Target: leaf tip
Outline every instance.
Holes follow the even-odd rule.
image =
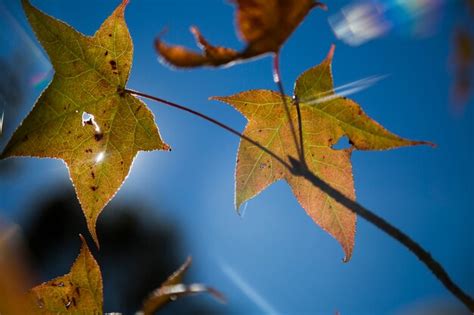
[[[328,9],[327,5],[321,2],[317,1],[313,3],[312,8],[319,8],[323,10],[323,11],[327,11]]]
[[[224,294],[219,291],[218,290],[211,287],[206,287],[206,288],[208,292],[212,296],[219,302],[223,304],[227,304],[227,299]]]
[[[432,148],[437,148],[438,146],[437,144],[429,141],[418,141],[418,143],[417,144],[430,146]]]
[[[221,101],[222,99],[222,97],[216,96],[211,96],[207,98],[209,99],[207,100]]]
[[[348,263],[351,259],[351,255],[347,255],[347,253],[342,260],[343,263]]]
[[[191,267],[192,261],[192,257],[190,254],[186,259],[182,267],[184,271],[185,270],[189,269],[190,265]]]
[[[92,222],[91,223],[88,219],[88,223],[87,223],[89,231],[94,242],[98,250],[100,250],[100,245],[97,234],[96,227],[96,220],[95,220]]]
[[[332,61],[334,55],[335,49],[336,48],[335,44],[331,44],[329,51],[326,57],[326,60],[331,61]]]

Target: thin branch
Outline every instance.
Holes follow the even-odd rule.
[[[432,257],[432,255],[406,234],[391,224],[368,209],[344,195],[343,193],[336,189],[309,170],[305,164],[289,156],[291,164],[288,163],[271,151],[252,139],[240,133],[234,129],[210,117],[181,105],[166,100],[133,90],[124,89],[124,92],[147,98],[190,113],[208,121],[253,144],[274,158],[293,173],[298,176],[303,176],[316,187],[320,189],[342,205],[374,225],[400,243],[415,255],[455,297],[467,307],[472,312],[474,312],[474,299],[462,290],[450,277],[441,264]]]
[[[135,95],[150,99],[164,104],[181,110],[190,113],[203,119],[213,124],[218,126],[231,133],[251,143],[275,159],[284,166],[289,169],[291,168],[290,164],[285,161],[270,150],[260,144],[256,141],[242,134],[236,130],[220,122],[213,118],[194,110],[184,106],[150,95],[141,92],[128,89],[123,89],[123,92],[129,93]]]
[[[373,224],[399,242],[411,251],[438,279],[442,284],[472,312],[474,312],[474,299],[467,294],[457,285],[453,281],[440,263],[433,258],[430,253],[423,248],[409,236],[387,221],[356,202],[349,198],[316,175],[304,166],[298,168],[304,171],[300,174],[309,181],[316,187],[320,189],[334,199],[339,203],[349,209],[356,214]],[[299,161],[291,160],[295,168]]]

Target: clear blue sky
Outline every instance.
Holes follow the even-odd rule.
[[[127,180],[113,202],[139,199],[182,227],[185,251],[193,256],[195,262],[190,279],[212,284],[226,294],[230,302],[221,308],[224,313],[247,314],[333,314],[337,309],[343,315],[388,314],[411,314],[405,310],[421,305],[428,307],[437,303],[458,303],[411,253],[367,222],[359,219],[353,258],[348,264],[342,263],[343,253],[338,243],[316,226],[299,205],[284,182],[279,182],[248,203],[244,216],[239,218],[233,207],[235,158],[239,139],[216,127],[187,114],[147,101],[155,116],[163,138],[174,148],[172,152],[140,153]],[[454,5],[447,6],[434,34],[426,38],[418,38],[395,32],[359,47],[351,47],[336,39],[326,19],[347,1],[329,2],[330,12],[313,11],[286,44],[282,52],[281,66],[286,90],[290,92],[298,74],[321,61],[332,43],[336,44],[333,72],[336,86],[374,75],[390,75],[385,79],[366,90],[350,96],[360,104],[368,114],[392,131],[404,137],[431,141],[438,144],[438,148],[416,147],[380,152],[354,152],[353,165],[358,201],[406,232],[418,241],[438,259],[461,287],[474,294],[474,193],[473,189],[474,103],[468,104],[462,114],[455,112],[449,102],[451,78],[448,62],[456,10]],[[266,58],[220,70],[173,71],[159,63],[153,48],[153,38],[166,26],[169,30],[164,40],[194,47],[193,39],[187,28],[196,24],[211,42],[234,47],[242,47],[234,32],[233,7],[220,0],[192,1],[171,1],[132,0],[125,16],[135,45],[134,63],[128,87],[136,89],[198,109],[240,130],[245,126],[246,120],[230,107],[206,99],[213,95],[227,95],[248,89],[264,88],[273,89],[270,58]],[[3,215],[15,220],[29,215],[28,200],[68,182],[67,170],[59,160],[21,159],[23,172],[0,180],[0,209]],[[38,1],[32,2],[45,12],[66,22],[85,34],[91,35],[114,8],[118,1]],[[18,1],[2,0],[0,4],[15,17],[28,36],[32,36]],[[32,87],[19,118],[9,123],[3,142],[32,106],[41,89]],[[30,47],[39,69],[48,68]],[[6,47],[11,39],[2,32],[2,46]]]

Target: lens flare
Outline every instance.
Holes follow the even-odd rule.
[[[301,99],[300,101],[308,105],[318,104],[332,100],[343,96],[347,96],[358,92],[366,89],[372,86],[378,82],[388,77],[388,75],[374,75],[368,77],[345,84],[337,87],[332,90],[321,93],[316,97],[307,99]]]
[[[339,13],[329,17],[329,23],[337,38],[352,46],[357,46],[382,36],[392,31],[395,31],[413,36],[426,36],[434,31],[440,12],[445,0],[363,0],[354,2],[342,8]]]

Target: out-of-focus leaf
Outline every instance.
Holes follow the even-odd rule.
[[[305,159],[309,170],[351,199],[356,199],[350,159],[353,149],[366,150],[380,150],[428,143],[408,140],[399,137],[388,131],[365,114],[356,102],[334,94],[331,67],[334,47],[332,47],[326,59],[319,65],[308,70],[299,76],[296,82],[294,94],[300,105],[301,111]],[[300,204],[317,224],[340,242],[348,261],[352,254],[354,242],[356,218],[355,214],[301,176],[296,175],[268,154],[249,142],[242,140],[239,148],[236,169],[236,207],[238,208],[245,202],[254,197],[275,181],[282,179],[287,181]],[[290,125],[286,117],[281,94],[267,90],[253,90],[226,97],[214,97],[213,99],[228,103],[245,116],[249,121],[244,131],[244,135],[255,140],[291,165],[293,160],[298,160],[298,153],[293,142]],[[332,148],[342,136],[347,136],[353,147],[339,150]],[[291,115],[295,126],[298,126],[296,108],[291,97],[285,96],[287,104],[291,104]]]
[[[47,157],[62,159],[66,163],[79,200],[86,218],[89,230],[98,245],[98,241],[95,229],[97,219],[101,211],[116,193],[129,173],[133,160],[140,150],[169,150],[169,146],[163,142],[154,121],[153,115],[142,101],[123,91],[129,75],[132,62],[133,44],[123,15],[128,1],[124,0],[106,20],[93,37],[83,35],[68,25],[45,14],[34,7],[28,1],[23,0],[23,6],[32,27],[49,56],[56,72],[51,83],[38,99],[33,109],[16,131],[2,153],[1,158],[20,156]]]
[[[23,256],[18,243],[18,227],[7,224],[0,219],[0,314],[10,314],[17,315],[28,314],[29,312],[24,294],[26,291],[31,278],[27,267],[24,262]]]
[[[90,252],[85,241],[81,235],[82,243],[80,253],[68,274],[54,279],[35,287],[28,293],[28,297],[32,310],[32,314],[59,314],[64,313],[87,314],[102,314],[103,310],[103,289],[102,278],[99,266]]]
[[[460,27],[455,31],[454,44],[454,80],[453,89],[455,102],[459,104],[463,104],[467,103],[474,89],[474,33],[468,31],[467,29]]]
[[[191,31],[194,35],[199,46],[202,50],[201,53],[189,50],[182,46],[167,45],[159,37],[155,41],[155,48],[165,61],[174,66],[179,67],[220,66],[236,61],[255,57],[267,53],[276,53],[291,34],[313,7],[326,8],[322,3],[311,0],[233,0],[236,7],[236,25],[238,33],[247,46],[240,52],[230,48],[215,46],[208,43],[196,27],[192,27]]]
[[[145,315],[149,315],[153,314],[167,304],[181,297],[186,296],[207,292],[220,301],[225,301],[225,297],[221,293],[214,289],[201,284],[192,284],[188,285],[182,284],[183,278],[190,266],[192,261],[190,257],[188,257],[185,263],[176,271],[157,289],[144,301],[142,311]]]

